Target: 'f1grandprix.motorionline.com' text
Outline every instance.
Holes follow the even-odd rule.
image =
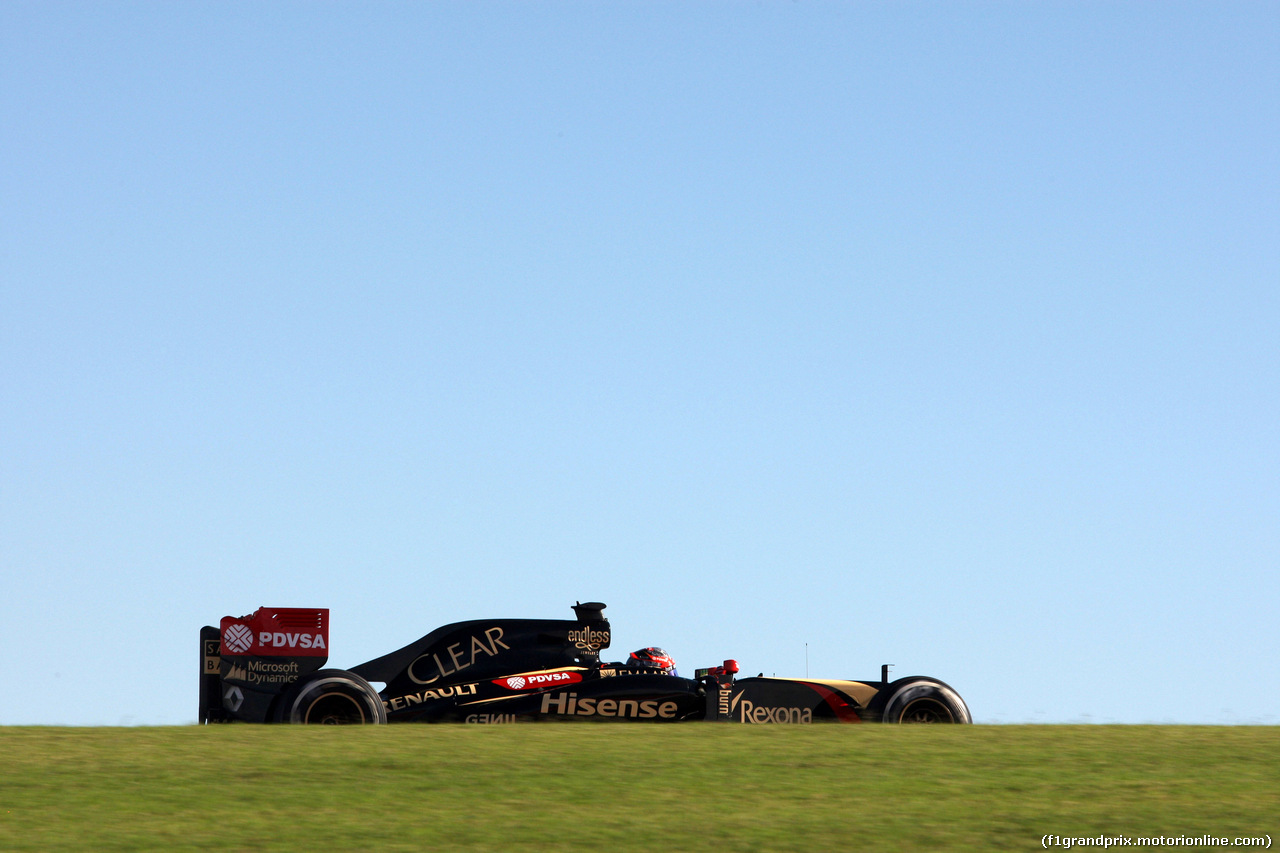
[[[1271,835],[1222,837],[1206,835],[1192,837],[1184,835],[1170,836],[1163,835],[1144,837],[1121,835],[1103,835],[1084,837],[1047,834],[1041,837],[1042,847],[1046,849],[1057,847],[1068,849],[1075,847],[1099,847],[1103,848],[1133,846],[1138,847],[1251,847],[1271,849]]]

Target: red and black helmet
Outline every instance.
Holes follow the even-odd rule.
[[[630,653],[628,662],[629,666],[656,670],[669,675],[677,675],[676,664],[666,651],[657,647],[646,647]]]

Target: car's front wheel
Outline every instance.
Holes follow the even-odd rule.
[[[281,722],[303,724],[345,725],[356,724],[383,724],[387,722],[386,710],[376,690],[362,677],[343,670],[328,669],[314,672],[302,678],[286,692],[279,707],[278,718]]]
[[[911,679],[894,686],[894,691],[884,707],[882,718],[883,722],[900,723],[971,723],[972,719],[965,703],[954,689],[943,683],[932,679]]]

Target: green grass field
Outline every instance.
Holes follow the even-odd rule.
[[[432,725],[353,728],[254,726],[131,728],[0,728],[0,849],[8,851],[95,850],[711,850],[1039,850],[1042,836],[1276,836],[1280,825],[1280,728],[1144,726],[857,726],[619,725],[570,723],[484,727]]]

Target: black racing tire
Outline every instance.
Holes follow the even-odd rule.
[[[386,710],[379,695],[369,682],[354,673],[335,669],[322,669],[303,677],[284,694],[278,709],[278,720],[285,723],[338,725],[387,723]]]
[[[972,720],[967,706],[957,692],[949,686],[937,680],[925,678],[910,678],[896,683],[892,688],[893,692],[884,706],[882,721],[888,723],[943,723],[970,724]]]

